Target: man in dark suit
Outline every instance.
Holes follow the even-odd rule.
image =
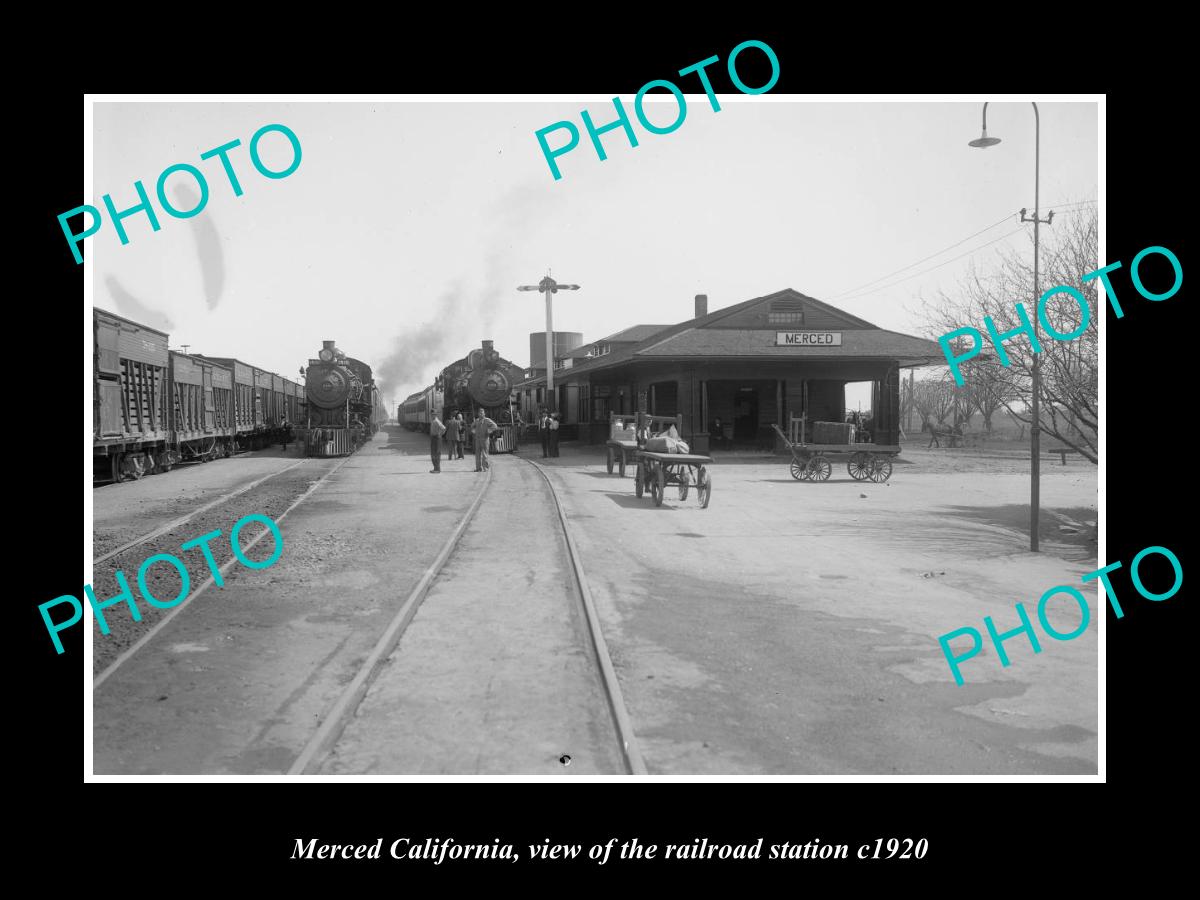
[[[550,419],[547,411],[543,409],[540,414],[538,427],[540,440],[542,449],[542,458],[547,458],[549,454],[550,428],[549,423]]]

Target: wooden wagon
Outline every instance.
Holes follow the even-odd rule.
[[[619,476],[624,477],[627,463],[635,462],[638,447],[636,414],[622,415],[610,412],[610,435],[606,442],[607,450],[607,472],[612,475],[615,467],[619,468]]]
[[[713,462],[710,456],[691,454],[641,451],[638,454],[638,465],[636,474],[635,494],[639,499],[648,491],[656,506],[662,506],[667,484],[677,484],[679,488],[679,500],[687,500],[690,488],[694,485],[701,508],[707,508],[711,499],[712,479],[705,466]]]
[[[682,433],[682,414],[673,417],[653,416],[644,413],[618,414],[610,412],[610,436],[606,442],[607,452],[607,471],[611,475],[616,467],[623,478],[627,464],[632,465],[636,463],[638,450],[654,423],[665,425],[675,424],[677,432]]]
[[[898,455],[901,449],[900,445],[878,445],[870,443],[820,444],[805,442],[802,433],[800,442],[792,442],[777,425],[772,425],[793,456],[788,470],[795,480],[826,481],[832,473],[832,464],[829,457],[847,457],[847,471],[855,481],[886,482],[892,473],[891,458]]]

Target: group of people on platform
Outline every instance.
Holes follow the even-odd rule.
[[[430,450],[432,466],[431,474],[440,473],[444,443],[447,459],[464,459],[464,445],[470,433],[475,452],[476,472],[485,471],[490,468],[489,453],[492,449],[492,442],[500,432],[500,426],[486,415],[486,411],[481,407],[472,423],[466,423],[461,412],[457,412],[444,423],[435,414],[430,425]],[[543,458],[557,458],[559,454],[559,436],[560,424],[559,415],[543,409],[539,413],[537,424]],[[518,427],[518,437],[523,423],[517,414],[513,413],[512,423]]]
[[[559,454],[559,430],[560,426],[558,414],[549,412],[544,409],[539,413],[538,430],[542,451],[542,458],[557,458]]]
[[[488,456],[492,437],[500,432],[496,422],[487,416],[484,408],[479,408],[473,423],[466,423],[461,412],[456,413],[443,424],[439,417],[434,415],[430,424],[430,449],[433,468],[430,473],[440,473],[443,437],[448,459],[464,459],[463,449],[469,432],[472,436],[475,454],[475,471],[480,472],[490,468]]]

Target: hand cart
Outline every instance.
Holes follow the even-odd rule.
[[[789,467],[790,473],[795,480],[826,481],[832,472],[831,456],[848,456],[847,471],[855,481],[886,482],[892,473],[891,457],[897,456],[902,448],[898,445],[877,445],[869,443],[847,444],[810,444],[803,441],[792,443],[777,424],[772,426],[793,456]]]

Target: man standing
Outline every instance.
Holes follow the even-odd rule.
[[[549,416],[548,423],[548,441],[550,456],[556,459],[559,455],[559,427],[558,414],[554,413]]]
[[[455,416],[448,419],[445,424],[446,430],[445,436],[447,457],[449,459],[454,459],[456,447],[460,446],[462,425],[460,420]]]
[[[456,459],[464,459],[464,452],[463,454],[466,432],[466,424],[463,418],[463,414],[459,412],[455,414],[454,419],[457,423],[458,427],[458,437],[454,444],[453,448],[456,452]]]
[[[447,430],[436,414],[434,414],[431,420],[430,427],[430,449],[432,462],[434,467],[430,473],[440,473],[441,450],[442,436]]]
[[[494,421],[487,417],[483,408],[479,408],[472,430],[476,461],[476,472],[483,471],[490,468],[488,453],[489,436],[499,430]]]
[[[542,448],[542,458],[547,458],[549,455],[549,434],[550,430],[549,425],[549,416],[546,410],[542,409],[540,415],[538,427],[539,429],[539,436]]]

